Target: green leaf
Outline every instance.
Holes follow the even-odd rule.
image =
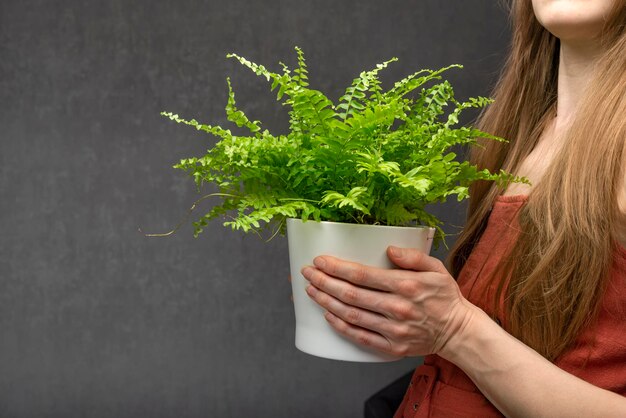
[[[230,78],[227,78],[228,89],[229,91],[228,97],[228,101],[225,109],[228,120],[234,123],[239,127],[245,127],[249,129],[253,133],[258,133],[261,129],[259,121],[250,121],[247,117],[242,111],[238,110],[236,106],[234,93],[230,82]]]

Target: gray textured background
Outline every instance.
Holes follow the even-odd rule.
[[[170,239],[147,239],[137,232],[138,226],[157,233],[172,228],[197,197],[192,181],[169,167],[179,159],[203,152],[213,141],[206,136],[174,124],[159,116],[160,110],[169,110],[210,123],[225,123],[226,76],[230,74],[240,107],[270,128],[284,130],[287,117],[264,82],[224,55],[232,51],[277,70],[277,61],[295,64],[294,44],[302,47],[308,58],[311,83],[336,98],[357,73],[395,55],[401,59],[385,73],[390,82],[421,68],[463,63],[466,69],[451,76],[460,98],[488,93],[497,75],[508,39],[505,11],[493,1],[319,0],[104,1],[80,0],[56,1],[0,0],[0,417],[360,417],[365,398],[416,365],[420,359],[373,365],[329,361],[302,354],[295,349],[285,238],[267,242],[224,229],[217,221],[199,239],[193,239],[190,224]],[[433,209],[455,224],[462,223],[462,206],[454,203]]]

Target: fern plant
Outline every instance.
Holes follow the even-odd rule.
[[[275,233],[284,232],[285,218],[399,226],[420,224],[437,228],[439,238],[444,236],[440,220],[425,210],[427,204],[444,201],[453,194],[460,201],[468,197],[468,186],[479,179],[504,183],[526,181],[505,172],[493,173],[457,159],[450,148],[456,145],[475,145],[478,137],[499,141],[503,139],[472,127],[459,126],[459,114],[467,108],[481,108],[492,102],[489,98],[479,97],[460,102],[455,99],[452,85],[441,77],[444,72],[461,65],[453,65],[437,70],[420,70],[395,83],[392,88],[385,90],[378,76],[395,58],[377,65],[373,70],[361,72],[335,103],[320,91],[309,88],[307,67],[303,51],[296,46],[298,67],[292,71],[281,62],[282,72],[274,72],[235,54],[227,55],[267,80],[283,105],[289,108],[289,130],[287,135],[275,135],[263,128],[261,122],[251,120],[237,107],[231,83],[227,78],[228,98],[225,111],[229,121],[250,132],[245,136],[233,134],[229,129],[180,118],[177,114],[162,112],[166,117],[218,137],[219,141],[202,156],[186,158],[174,166],[192,176],[199,190],[206,183],[216,184],[220,192],[208,194],[221,200],[193,224],[196,237],[213,218],[226,217],[224,225],[243,231],[258,231],[273,224]]]

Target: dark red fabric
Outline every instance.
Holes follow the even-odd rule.
[[[595,385],[626,396],[626,250],[620,247],[613,264],[610,281],[603,299],[598,321],[593,326],[583,331],[574,345],[554,362],[557,366]],[[424,365],[416,369],[402,403],[395,415],[396,418],[441,417],[501,417],[500,412],[486,399],[465,373],[453,364],[435,355],[424,358]],[[493,276],[497,264],[507,253],[519,233],[517,214],[526,201],[526,196],[500,196],[495,203],[482,236],[459,275],[458,283],[462,293],[470,301],[494,317],[492,303],[496,289],[495,284],[485,279]],[[505,318],[497,317],[502,324]]]

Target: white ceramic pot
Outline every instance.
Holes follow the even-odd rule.
[[[287,231],[294,304],[296,320],[296,333],[295,344],[298,349],[308,354],[331,359],[360,362],[387,362],[399,359],[365,348],[340,335],[328,324],[323,315],[325,311],[307,296],[305,289],[308,283],[300,273],[303,266],[312,264],[314,257],[321,255],[328,255],[372,266],[384,268],[394,268],[386,254],[386,250],[389,245],[408,248],[415,248],[425,252],[430,252],[435,229],[424,227],[397,227],[309,221],[303,222],[299,219],[287,219]]]

